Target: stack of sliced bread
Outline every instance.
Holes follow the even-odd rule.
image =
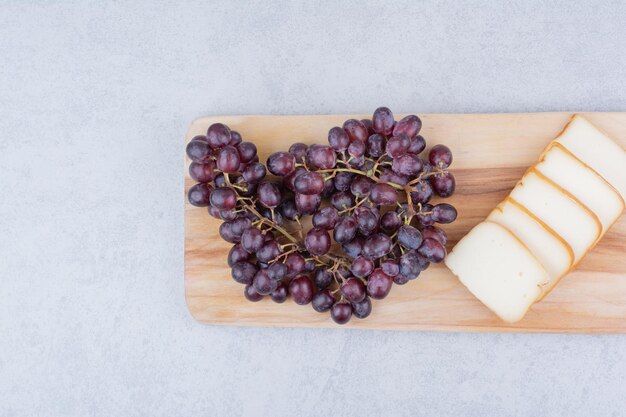
[[[547,146],[537,163],[528,170],[506,199],[499,204],[484,221],[471,230],[454,248],[446,259],[446,264],[472,293],[503,320],[513,322],[522,319],[531,305],[546,296],[563,276],[576,266],[584,256],[600,239],[623,212],[626,195],[626,152],[619,145],[581,116],[575,115],[560,135]]]

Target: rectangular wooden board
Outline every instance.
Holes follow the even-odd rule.
[[[473,296],[444,265],[432,266],[417,279],[403,286],[395,286],[385,300],[374,302],[372,315],[364,320],[353,319],[345,328],[450,331],[599,333],[626,333],[626,216],[622,216],[602,240],[569,275],[563,278],[554,291],[541,302],[534,305],[523,320],[515,324],[502,322]],[[477,223],[484,219],[493,207],[507,195],[529,165],[535,162],[543,149],[564,127],[573,113],[522,113],[518,114],[424,114],[422,133],[430,147],[440,142],[450,147],[454,155],[453,171],[457,180],[457,192],[447,200],[459,210],[458,221],[444,227],[449,236],[448,250]],[[289,300],[281,305],[268,300],[252,303],[244,299],[241,285],[232,280],[226,258],[231,245],[218,236],[219,221],[209,216],[206,209],[193,207],[186,202],[186,192],[193,183],[187,173],[188,159],[185,171],[185,290],[188,307],[193,317],[204,323],[233,325],[311,327],[337,327],[326,314],[317,313],[309,306],[299,306]],[[203,117],[193,122],[185,138],[185,143],[195,135],[206,133],[207,127],[214,122],[222,122],[241,133],[244,139],[256,143],[262,162],[272,151],[287,150],[292,142],[327,143],[328,128],[339,126],[348,118],[372,117],[361,115],[318,115],[314,116],[227,116]],[[626,113],[582,113],[582,114],[626,148]]]

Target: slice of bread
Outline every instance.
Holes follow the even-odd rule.
[[[573,196],[532,167],[511,192],[510,196],[553,230],[567,242],[574,252],[574,266],[595,243],[602,233],[602,226],[596,215]]]
[[[541,264],[521,241],[506,228],[494,222],[484,221],[473,228],[454,248],[446,258],[445,263],[460,280],[475,296],[504,321],[513,322],[520,320],[526,313],[528,309],[542,293],[542,287],[551,281],[549,275]]]
[[[575,115],[560,135],[555,140],[595,171],[620,193],[621,197],[626,200],[626,153],[624,149],[583,117],[579,115]]]
[[[558,235],[544,223],[513,199],[507,198],[486,218],[505,227],[518,237],[539,261],[548,273],[550,280],[543,290],[544,294],[550,291],[562,276],[568,272],[574,261],[574,255],[570,246]]]
[[[543,154],[540,162],[536,165],[536,169],[548,178],[570,193],[591,210],[595,213],[602,225],[603,235],[621,214],[624,208],[624,202],[619,193],[598,174],[582,162],[558,142],[554,142]]]

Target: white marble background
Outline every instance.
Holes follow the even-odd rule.
[[[626,412],[626,336],[427,333],[214,327],[196,324],[187,313],[183,295],[182,137],[192,118],[207,114],[272,114],[369,112],[381,104],[400,112],[494,112],[567,110],[626,111],[626,7],[622,1],[441,1],[437,2],[285,1],[186,1],[68,1],[0,0],[0,416],[444,416],[624,416]]]

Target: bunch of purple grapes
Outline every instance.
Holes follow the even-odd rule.
[[[381,107],[375,111],[371,120],[346,120],[342,127],[333,127],[328,134],[328,145],[294,143],[287,152],[277,152],[269,156],[265,165],[259,162],[255,145],[244,141],[238,133],[221,124],[210,125],[206,136],[195,136],[187,146],[187,154],[192,162],[189,168],[190,176],[198,182],[188,191],[188,200],[195,206],[208,207],[209,214],[224,221],[219,230],[221,237],[234,245],[227,256],[234,280],[245,285],[244,294],[249,301],[258,301],[267,296],[280,304],[290,296],[298,305],[310,304],[318,312],[330,311],[331,318],[338,324],[348,323],[352,316],[362,319],[372,312],[371,299],[384,299],[389,293],[393,284],[402,285],[417,278],[430,264],[442,262],[446,255],[447,234],[435,224],[448,224],[456,219],[457,210],[448,203],[430,204],[433,196],[450,197],[455,191],[455,178],[448,170],[453,155],[445,145],[431,147],[427,157],[419,157],[426,147],[426,141],[420,134],[422,122],[416,115],[409,115],[396,122],[389,108]]]

